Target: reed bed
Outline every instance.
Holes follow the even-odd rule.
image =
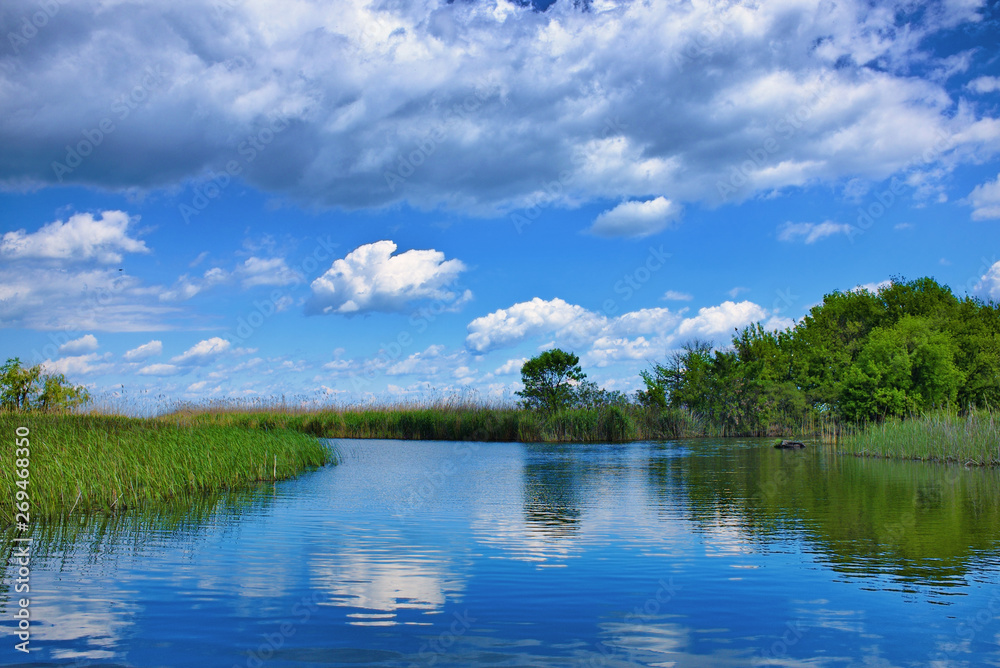
[[[115,416],[0,413],[0,431],[7,442],[0,470],[0,524],[8,525],[14,522],[14,501],[19,490],[16,461],[14,441],[18,428],[29,429],[28,488],[31,520],[80,511],[112,512],[143,507],[168,500],[184,500],[223,490],[237,489],[256,482],[285,479],[330,462],[333,455],[328,447],[306,434],[288,429],[253,429],[232,425],[184,425],[171,420]]]
[[[290,429],[321,438],[385,438],[396,439],[510,442],[620,442],[632,440],[663,440],[705,434],[702,425],[686,411],[675,409],[658,410],[632,405],[609,405],[547,413],[501,404],[483,404],[459,401],[442,401],[432,403],[390,404],[349,407],[307,408],[260,403],[217,404],[207,407],[194,405],[180,406],[160,419],[184,425],[214,425],[237,426],[249,429]]]
[[[1000,465],[1000,413],[988,410],[973,410],[962,416],[943,411],[917,416],[904,420],[889,420],[879,424],[868,425],[854,432],[841,434],[838,445],[839,450],[853,455],[949,462],[980,466]]]

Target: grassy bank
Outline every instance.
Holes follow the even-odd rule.
[[[980,465],[1000,465],[1000,414],[985,410],[977,410],[962,417],[946,412],[938,412],[903,420],[890,420],[879,424],[867,426],[855,432],[841,435],[838,445],[840,451],[855,455],[951,462]]]
[[[238,488],[254,482],[284,479],[328,462],[331,456],[328,449],[314,438],[292,430],[249,429],[234,425],[180,424],[172,420],[101,416],[0,413],[0,430],[6,443],[0,469],[0,523],[7,525],[14,521],[14,501],[18,492],[16,468],[15,433],[26,426],[30,445],[28,490],[32,520],[76,511],[107,511],[138,508],[164,501],[197,497],[209,492]]]
[[[159,418],[183,425],[206,426],[233,426],[249,429],[284,428],[323,438],[385,438],[389,439],[548,442],[617,442],[646,439],[659,440],[706,435],[705,429],[689,412],[677,409],[656,410],[637,406],[604,406],[547,413],[508,406],[487,406],[465,403],[439,403],[424,405],[390,405],[361,408],[333,408],[305,410],[273,405],[254,406],[218,405],[210,407],[188,406]]]

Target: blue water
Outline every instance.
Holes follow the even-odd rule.
[[[813,447],[804,452],[777,452],[761,441],[571,446],[338,440],[340,463],[241,497],[183,523],[125,519],[83,523],[58,539],[38,540],[31,571],[31,655],[14,652],[15,636],[7,634],[0,654],[4,665],[297,667],[320,666],[1000,666],[1000,517],[996,471],[844,458]],[[2,624],[13,632],[9,566],[4,586]]]

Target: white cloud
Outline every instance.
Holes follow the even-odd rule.
[[[577,305],[572,305],[559,298],[548,301],[536,297],[529,302],[522,302],[475,319],[469,323],[466,345],[471,351],[482,352],[514,345],[530,337],[548,333],[556,334],[560,338],[581,344],[593,339],[595,334],[607,326],[607,318]]]
[[[680,215],[680,206],[661,196],[652,200],[644,201],[627,201],[599,214],[590,228],[590,232],[599,236],[640,238],[654,234],[664,229]]]
[[[199,278],[192,279],[186,274],[179,277],[173,287],[160,293],[159,298],[160,302],[170,302],[185,301],[192,298],[208,288],[224,283],[229,280],[229,274],[224,270],[218,267],[213,267],[208,270]]]
[[[681,315],[666,308],[641,309],[610,318],[557,298],[549,301],[535,298],[528,302],[522,302],[475,319],[469,323],[466,347],[477,354],[513,346],[530,338],[540,336],[555,336],[554,340],[547,347],[562,345],[578,348],[589,345],[602,336],[626,337],[641,334],[669,332],[681,319]]]
[[[80,338],[68,342],[60,346],[58,350],[59,354],[68,355],[74,355],[82,353],[94,352],[99,347],[98,342],[95,336],[90,333]]]
[[[79,269],[44,266],[49,261],[35,260],[23,260],[0,265],[0,320],[7,326],[17,325],[34,330],[146,331],[172,329],[170,317],[176,315],[177,308],[159,305],[154,296],[155,290],[144,287],[136,277],[113,269]]]
[[[968,197],[969,201],[974,208],[972,214],[972,219],[979,220],[995,219],[1000,218],[1000,173],[994,181],[988,181],[975,187]]]
[[[99,220],[89,213],[79,213],[72,216],[66,221],[55,221],[44,226],[36,232],[28,233],[23,229],[5,233],[0,241],[0,255],[12,259],[21,259],[25,258],[76,261],[93,260],[105,264],[116,264],[122,261],[124,253],[150,253],[144,242],[128,236],[128,229],[133,220],[124,211],[103,211]]]
[[[826,221],[822,223],[799,223],[787,222],[779,228],[778,240],[786,242],[802,241],[806,244],[811,244],[828,237],[839,234],[850,236],[852,228],[849,224]]]
[[[445,347],[441,345],[432,345],[423,351],[411,354],[407,357],[389,364],[385,369],[385,374],[390,376],[399,375],[409,375],[418,374],[426,376],[436,376],[440,374],[443,366],[454,366],[456,354],[445,355]]]
[[[128,362],[137,362],[162,354],[162,342],[158,340],[152,340],[147,343],[130,350],[123,354],[123,359]]]
[[[63,374],[69,377],[83,375],[91,375],[100,374],[111,370],[114,366],[107,362],[112,354],[108,353],[102,355],[94,353],[84,355],[63,357],[55,360],[46,360],[43,364],[46,373]]]
[[[736,299],[740,294],[750,291],[750,288],[743,286],[737,286],[726,292],[732,299]]]
[[[244,289],[261,285],[272,286],[283,286],[301,283],[304,279],[302,275],[288,267],[285,260],[279,257],[269,258],[249,257],[236,272],[241,278],[241,284]]]
[[[280,3],[272,1],[229,3],[219,12],[210,0],[193,0],[184,12],[150,11],[136,4],[83,0],[73,22],[45,27],[51,49],[26,49],[2,76],[0,144],[5,147],[0,183],[71,183],[117,188],[169,186],[224,167],[234,156],[233,141],[274,125],[273,141],[254,152],[240,176],[251,185],[312,203],[350,208],[379,207],[402,202],[486,212],[526,206],[545,183],[566,183],[554,198],[565,205],[602,198],[639,200],[660,192],[676,202],[720,199],[719,186],[762,149],[769,135],[778,140],[745,170],[736,198],[821,181],[835,184],[852,177],[878,180],[901,170],[944,136],[953,140],[943,159],[995,152],[996,138],[971,132],[993,109],[969,107],[955,114],[961,100],[938,78],[963,67],[953,55],[935,58],[934,37],[964,21],[979,21],[976,2],[934,4],[898,25],[898,7],[851,0],[833,3],[799,2],[723,3],[701,0],[679,3],[601,1],[585,12],[564,0],[539,13],[505,0],[474,2],[396,2]],[[146,63],[154,74],[141,109],[68,173],[54,173],[52,161],[65,161],[63,146],[81,142],[80,128],[97,128],[114,100],[144,79]],[[803,109],[807,123],[781,123]],[[923,79],[913,74],[919,66],[935,73]]]
[[[734,329],[742,327],[757,321],[764,321],[768,316],[768,312],[762,307],[750,301],[743,301],[738,303],[727,301],[717,306],[701,308],[696,316],[684,320],[677,329],[677,335],[683,337],[693,336],[710,337],[732,333]]]
[[[664,294],[661,299],[668,301],[690,301],[694,298],[691,294],[672,290],[667,290]]]
[[[648,340],[641,335],[635,339],[604,337],[595,340],[593,346],[584,357],[585,361],[598,367],[604,367],[614,362],[624,361],[649,360],[663,356],[666,351],[665,338]]]
[[[181,367],[171,364],[165,364],[161,363],[146,366],[136,371],[137,375],[155,376],[160,377],[177,375],[187,371]]]
[[[513,358],[508,360],[494,371],[494,375],[500,375],[519,374],[524,364],[529,358]]]
[[[172,363],[186,366],[199,365],[203,365],[213,361],[231,348],[231,343],[228,341],[219,337],[212,337],[212,338],[201,341],[183,353],[171,359]]]
[[[1000,302],[1000,262],[995,262],[979,280],[978,283],[974,286],[973,291],[977,294],[992,300]]]
[[[982,76],[970,81],[967,85],[967,87],[976,92],[982,94],[1000,91],[1000,77],[986,76]]]
[[[352,314],[373,311],[393,312],[408,309],[413,302],[423,300],[438,300],[453,308],[471,299],[470,291],[458,296],[451,288],[466,265],[457,259],[445,260],[444,253],[434,250],[410,250],[393,256],[398,246],[391,241],[384,240],[358,247],[344,258],[336,260],[329,270],[311,284],[312,294],[307,310],[311,313],[327,313]]]

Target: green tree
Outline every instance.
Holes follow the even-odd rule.
[[[524,363],[521,372],[524,389],[516,394],[523,398],[526,407],[550,411],[556,411],[572,405],[577,397],[572,383],[582,383],[587,378],[579,365],[579,357],[558,348],[546,351]]]
[[[86,388],[69,384],[63,374],[44,374],[41,365],[27,367],[23,365],[20,358],[9,358],[0,369],[0,409],[11,411],[23,411],[36,410],[47,411],[64,410],[86,403],[90,398]]]

